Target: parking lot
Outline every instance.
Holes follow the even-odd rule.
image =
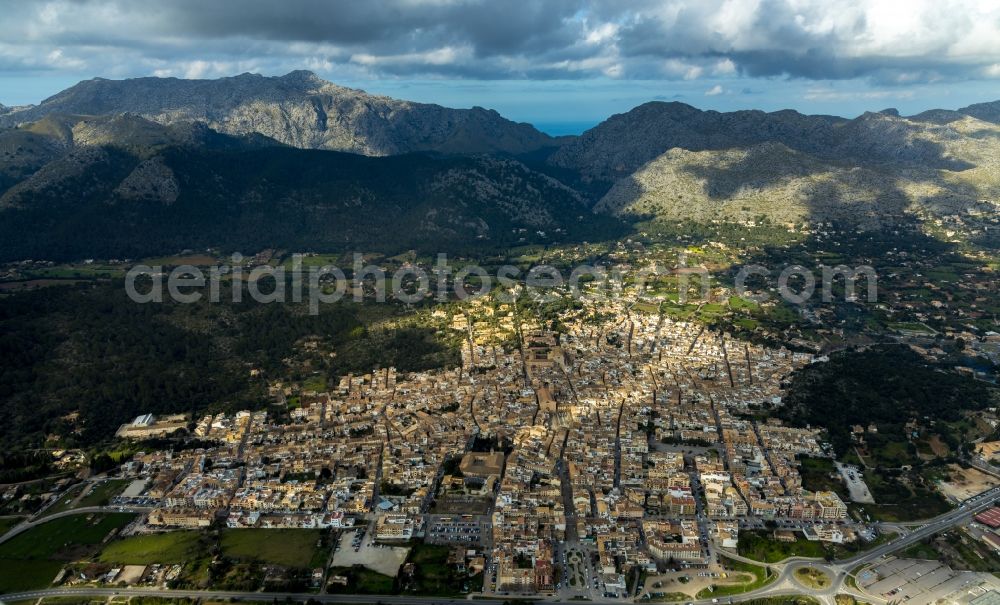
[[[992,574],[962,571],[957,571],[938,561],[893,558],[867,569],[858,574],[858,585],[867,592],[890,601],[919,605],[928,605],[941,601],[959,600],[962,595],[1000,589],[1000,579]]]
[[[864,503],[875,503],[874,499],[867,485],[864,481],[861,471],[855,466],[842,464],[838,462],[835,464],[849,491],[851,500],[855,502]]]
[[[426,532],[426,541],[433,544],[457,544],[480,545],[484,530],[483,524],[476,520],[449,520],[445,517],[429,521]]]
[[[334,557],[333,566],[338,567],[349,567],[353,565],[360,565],[384,575],[395,577],[400,567],[405,560],[409,550],[408,548],[377,545],[373,543],[367,531],[360,541],[355,542],[355,538],[359,535],[360,530],[346,531],[341,535],[337,550]]]

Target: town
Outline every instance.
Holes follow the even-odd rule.
[[[758,582],[753,573],[741,572],[737,549],[742,531],[758,535],[767,527],[780,539],[838,545],[878,542],[878,528],[848,516],[848,505],[833,491],[804,490],[798,459],[833,457],[819,427],[793,428],[771,418],[759,422],[750,411],[782,404],[782,382],[794,369],[824,361],[822,357],[731,340],[701,325],[633,311],[629,302],[577,308],[561,313],[559,334],[539,322],[521,322],[512,306],[483,298],[448,316],[435,310],[463,340],[461,367],[402,375],[390,367],[344,377],[331,392],[302,392],[288,422],[276,423],[266,410],[194,418],[192,436],[208,447],[140,452],[121,468],[131,483],[112,504],[146,511],[142,520],[127,529],[132,535],[222,525],[229,528],[321,528],[342,534],[331,561],[333,570],[363,565],[393,577],[402,572],[406,545],[417,539],[454,548],[450,563],[483,583],[468,590],[490,594],[535,594],[622,600],[670,592],[691,594],[744,588]],[[142,416],[118,429],[123,440],[169,436],[187,425],[185,418]],[[287,406],[291,387],[276,382],[270,389],[277,405]],[[347,581],[322,567],[316,573],[328,586]]]
[[[973,466],[951,466],[937,481],[933,501],[903,517],[881,499],[904,484],[886,484],[880,456],[900,444],[880,434],[876,422],[846,427],[787,423],[779,418],[793,374],[831,361],[816,345],[786,332],[777,338],[743,339],[730,328],[763,315],[740,315],[755,307],[712,280],[711,298],[679,305],[668,273],[640,286],[627,281],[616,297],[599,296],[599,284],[584,284],[584,297],[571,297],[565,287],[546,290],[540,303],[526,290],[425,307],[416,316],[461,349],[454,366],[406,373],[389,366],[343,375],[336,380],[267,378],[267,401],[255,409],[207,414],[143,414],[117,428],[116,438],[130,454],[109,472],[117,489],[102,508],[84,507],[100,526],[102,514],[127,513],[108,548],[122,550],[159,537],[187,541],[206,532],[307,532],[319,542],[298,544],[315,553],[290,564],[207,574],[156,552],[140,558],[101,554],[108,564],[61,566],[56,584],[78,586],[302,588],[321,593],[516,595],[556,599],[694,601],[836,587],[857,599],[887,600],[929,569],[876,565],[882,548],[923,556],[944,552],[993,560],[1000,552],[1000,509],[989,509],[1000,442],[988,440],[999,424],[994,407],[976,413],[977,443],[964,449]],[[959,341],[979,355],[995,355],[996,333],[975,334],[973,325],[941,336],[915,316],[912,323],[892,324],[896,341],[930,363],[946,359]],[[945,426],[911,418],[901,442],[938,452]],[[978,594],[1000,589],[994,576],[943,566],[950,583]],[[947,515],[948,506],[976,505],[958,530],[958,518],[941,520],[940,533],[919,534],[910,520]],[[606,257],[627,271],[657,254],[638,244],[619,244]],[[320,339],[308,338],[297,344],[308,356],[287,362],[299,374],[319,357],[338,354]],[[38,514],[94,499],[71,485],[66,495],[52,495]],[[829,428],[850,433],[850,456],[837,456]],[[79,451],[69,450],[57,462],[71,470],[86,464]],[[695,263],[711,263],[714,248],[686,247]],[[710,321],[718,300],[728,300],[726,322],[717,327]],[[425,576],[429,551],[440,577],[432,588]],[[861,557],[873,567],[834,563]],[[250,380],[265,380],[261,370],[250,368]],[[818,562],[796,567],[795,556]],[[918,508],[918,491],[905,505]],[[980,379],[965,366],[955,372]],[[906,469],[912,456],[895,463]]]

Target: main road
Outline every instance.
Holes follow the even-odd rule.
[[[64,517],[94,513],[140,513],[152,511],[152,507],[120,506],[92,506],[65,510],[45,516],[25,521],[12,528],[6,533],[0,536],[0,543],[5,542],[26,531],[36,526]]]
[[[779,576],[775,581],[760,589],[740,595],[734,602],[751,598],[789,594],[810,594],[827,603],[833,603],[832,596],[845,592],[860,597],[866,601],[879,600],[872,595],[861,593],[845,584],[852,570],[890,554],[906,548],[926,538],[970,519],[972,515],[992,506],[1000,494],[1000,486],[986,491],[966,500],[957,508],[928,520],[924,524],[905,535],[849,558],[832,562],[803,558],[790,558],[772,566],[779,569]],[[795,580],[794,573],[799,568],[811,568],[825,573],[831,581],[829,587],[819,590],[804,587]]]

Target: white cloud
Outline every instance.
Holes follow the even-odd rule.
[[[197,59],[189,61],[184,61],[152,69],[151,74],[157,77],[175,77],[191,79],[205,79],[222,77],[247,72],[257,72],[261,70],[261,65],[254,60],[242,61],[219,61]]]
[[[704,72],[704,68],[699,65],[679,59],[669,59],[663,65],[663,72],[670,77],[675,79],[694,80],[699,78]]]
[[[80,69],[86,67],[86,62],[77,58],[66,56],[62,49],[53,49],[46,57],[47,63],[53,67],[64,69]]]
[[[712,69],[712,75],[726,77],[735,75],[737,72],[737,65],[730,59],[726,58],[717,62]]]
[[[598,45],[608,43],[613,41],[618,32],[619,28],[618,24],[612,23],[604,23],[594,28],[588,29],[584,40],[587,44],[594,45]]]
[[[411,53],[379,56],[366,53],[355,54],[349,58],[352,62],[371,67],[382,65],[395,64],[399,65],[414,64],[433,66],[440,66],[453,64],[457,62],[461,56],[468,54],[468,49],[458,49],[449,46],[418,53]]]
[[[860,100],[895,99],[903,100],[913,98],[915,92],[903,89],[889,90],[839,90],[828,88],[812,88],[807,90],[803,96],[806,100],[815,101],[837,101]]]
[[[705,96],[716,96],[727,93],[726,91],[722,86],[717,84],[704,92]]]

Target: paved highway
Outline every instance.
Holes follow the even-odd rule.
[[[47,597],[70,597],[105,598],[113,596],[126,597],[147,597],[180,598],[247,601],[280,602],[289,599],[296,601],[312,600],[323,603],[375,604],[396,605],[467,605],[473,597],[459,598],[377,595],[340,595],[301,593],[279,593],[183,590],[127,588],[82,588],[63,588],[29,591],[4,595],[1,602],[32,601]],[[821,591],[808,591],[795,584],[784,583],[780,588],[776,585],[784,581],[780,579],[764,589],[731,598],[719,599],[719,603],[737,602],[763,596],[800,595],[806,592],[819,596],[823,600],[831,599],[838,592],[832,588]],[[622,600],[595,599],[587,602],[604,605],[622,605]],[[577,603],[580,601],[562,601],[552,597],[529,597],[531,601]],[[710,605],[712,600],[694,601],[698,605]]]
[[[970,518],[975,514],[992,506],[994,502],[1000,495],[1000,488],[993,488],[963,502],[960,507],[931,519],[927,521],[920,527],[915,529],[906,535],[853,557],[836,562],[840,567],[852,568],[862,563],[874,560],[882,556],[901,549]]]
[[[1000,488],[993,488],[965,501],[960,507],[924,522],[922,526],[903,536],[852,557],[829,563],[813,559],[791,558],[771,567],[780,569],[778,578],[770,584],[756,591],[743,594],[733,602],[748,598],[788,594],[787,590],[797,587],[799,593],[806,593],[817,597],[823,602],[832,603],[835,595],[839,593],[850,593],[870,602],[879,599],[851,588],[845,582],[851,570],[908,547],[917,542],[967,520],[973,515],[991,506],[1000,495]],[[807,567],[823,571],[832,580],[831,586],[823,590],[809,589],[801,586],[794,578],[795,569]]]

